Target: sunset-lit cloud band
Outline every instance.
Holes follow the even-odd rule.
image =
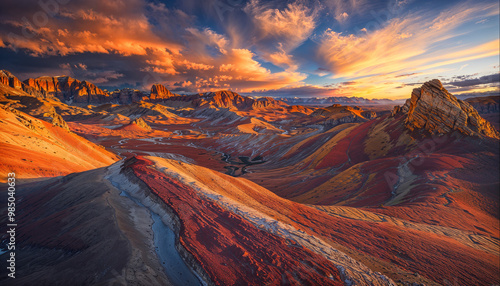
[[[498,93],[499,45],[499,1],[353,1],[261,1],[257,0],[165,1],[127,0],[117,1],[49,0],[37,2],[22,0],[7,0],[0,3],[0,52],[3,68],[11,71],[22,78],[65,74],[93,82],[105,88],[129,87],[147,89],[155,82],[163,83],[167,88],[184,93],[223,89],[255,95],[306,96],[357,96],[369,98],[406,98],[415,85],[431,78],[440,78],[453,93]]]

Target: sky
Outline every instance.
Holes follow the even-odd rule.
[[[404,99],[410,96],[412,89],[431,79],[439,78],[453,94],[487,94],[499,92],[499,44],[499,1],[359,0],[306,0],[284,1],[244,0],[182,0],[178,1],[126,0],[103,1],[99,0],[2,0],[0,4],[0,69],[9,70],[22,80],[32,77],[66,75],[82,80],[86,80],[108,90],[127,87],[148,91],[153,83],[161,83],[174,92],[189,93],[227,89],[254,96],[301,97],[354,96],[368,98]]]

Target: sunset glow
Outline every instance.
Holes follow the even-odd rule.
[[[125,87],[147,90],[157,81],[176,93],[187,93],[225,89],[251,95],[308,96],[351,96],[398,99],[405,98],[413,88],[432,78],[439,78],[452,93],[498,93],[499,45],[499,1],[427,1],[396,0],[382,1],[338,1],[261,1],[257,0],[168,1],[131,0],[121,1],[41,1],[37,5],[25,0],[17,1],[2,1],[0,28],[0,55],[3,67],[19,75],[21,79],[46,75],[54,76],[64,74],[92,82],[109,90]]]

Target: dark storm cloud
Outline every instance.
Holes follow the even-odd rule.
[[[490,84],[499,84],[500,82],[500,74],[498,73],[494,73],[496,74],[492,74],[474,78],[470,78],[466,79],[462,80],[449,82],[449,84],[454,86],[457,87],[471,87],[479,85]],[[466,76],[462,77],[466,78]]]

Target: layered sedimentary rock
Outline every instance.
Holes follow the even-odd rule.
[[[233,107],[240,108],[245,108],[251,105],[254,102],[250,102],[250,98],[243,97],[238,94],[231,91],[220,91],[216,92],[212,92],[202,95],[197,99],[193,101],[193,105],[198,106],[211,105],[216,107],[229,108]]]
[[[67,125],[56,112],[46,114],[51,123],[36,118],[12,108],[0,105],[0,153],[3,157],[0,161],[0,170],[2,174],[16,172],[16,178],[26,178],[49,177],[64,175],[75,172],[79,172],[106,166],[118,160],[117,156],[107,151],[102,147],[60,127],[67,129]],[[5,182],[5,175],[2,175],[0,181]]]
[[[487,97],[486,97],[469,98],[465,100],[468,103],[477,110],[479,114],[499,113],[500,111],[499,104],[500,106],[500,96],[489,96]]]
[[[114,91],[111,96],[113,100],[113,102],[117,102],[121,104],[129,104],[141,101],[142,100],[148,99],[147,95],[142,92],[139,90],[127,88],[123,88],[125,89]]]
[[[0,73],[0,83],[13,88],[21,90],[31,95],[38,97],[46,97],[46,93],[29,86],[22,82],[10,72],[5,70],[1,70]]]
[[[56,126],[60,127],[69,131],[70,130],[66,122],[62,117],[62,116],[58,114],[55,110],[56,109],[52,109],[51,112],[48,112],[44,114],[42,119],[51,123],[55,126]]]
[[[208,285],[289,285],[304,284],[319,285],[361,285],[366,281],[370,281],[370,285],[395,285],[389,278],[373,271],[361,263],[329,245],[317,237],[286,223],[303,219],[303,211],[310,216],[318,211],[282,199],[253,183],[232,177],[198,166],[156,157],[136,157],[125,161],[120,173],[127,177],[115,175],[111,177],[127,187],[126,192],[142,201],[152,209],[158,210],[164,221],[171,225],[179,235],[177,248],[186,262],[203,278]],[[294,212],[286,212],[294,218],[288,219],[276,211],[293,208]]]
[[[340,124],[349,123],[355,123],[364,122],[368,119],[374,118],[378,115],[374,112],[370,111],[364,111],[360,108],[356,106],[343,106],[339,104],[334,104],[328,107],[318,109],[311,114],[312,117],[319,118],[323,118],[323,124],[328,127],[334,127]]]
[[[142,117],[138,117],[140,118],[135,119],[132,123],[142,128],[147,130],[151,130],[151,127],[146,123]]]
[[[178,96],[177,95],[169,91],[166,87],[161,84],[154,84],[151,89],[151,91],[149,99],[152,101],[161,101],[174,96]]]
[[[193,104],[197,107],[204,106],[208,105],[221,108],[235,108],[241,110],[246,110],[250,109],[263,108],[285,106],[289,106],[285,103],[272,98],[266,97],[255,99],[248,97],[239,95],[239,94],[231,91],[225,90],[213,92],[203,94],[199,94],[197,98],[193,100]]]
[[[50,96],[58,97],[61,100],[73,103],[101,103],[110,101],[110,95],[90,82],[77,80],[68,76],[59,76],[55,77],[41,77],[34,79],[31,78],[24,81],[24,84]]]
[[[474,108],[468,103],[458,99],[447,91],[442,85],[439,80],[435,79],[425,83],[421,88],[417,88],[413,90],[411,97],[402,107],[396,107],[392,115],[401,114],[406,114],[405,125],[411,131],[419,129],[425,130],[431,134],[444,134],[454,131],[458,131],[466,135],[475,135],[499,138],[499,134],[492,126],[489,122],[482,118]]]

